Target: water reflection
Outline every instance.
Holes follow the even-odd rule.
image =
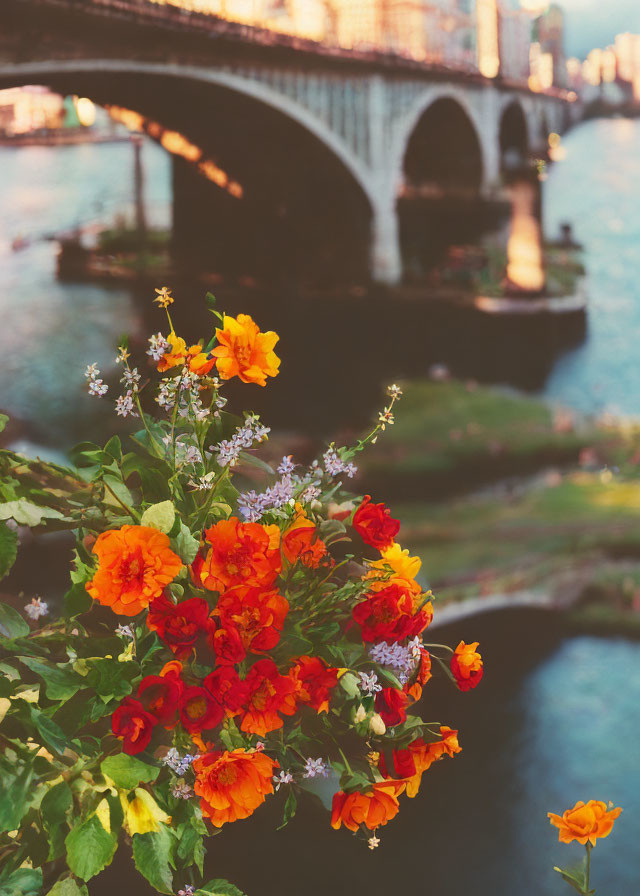
[[[545,390],[546,395],[584,411],[617,410],[627,414],[640,415],[640,369],[636,347],[640,331],[640,138],[640,120],[609,119],[588,122],[569,133],[563,141],[567,151],[566,161],[553,166],[544,188],[544,210],[547,233],[555,234],[564,220],[573,221],[576,239],[585,244],[589,297],[589,334],[586,343],[557,362]]]
[[[133,149],[127,144],[54,147],[0,148],[0,312],[7,325],[0,329],[0,355],[2,359],[2,407],[13,417],[29,423],[25,433],[32,439],[47,444],[69,444],[87,432],[104,416],[95,402],[85,395],[82,371],[86,357],[94,357],[105,371],[113,366],[113,348],[120,334],[140,329],[130,290],[90,285],[61,284],[55,280],[55,244],[41,239],[46,235],[99,219],[109,222],[130,203],[133,192]],[[155,218],[167,222],[170,197],[170,169],[167,155],[150,142],[144,147],[148,204]],[[20,252],[11,248],[15,240],[25,241]]]

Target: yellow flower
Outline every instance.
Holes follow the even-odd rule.
[[[158,805],[148,791],[138,787],[134,790],[135,796],[130,801],[127,794],[121,793],[120,798],[124,814],[124,824],[129,834],[156,832],[160,830],[160,823],[171,824],[171,818]]]
[[[380,571],[384,572],[391,568],[395,577],[410,580],[414,579],[418,573],[421,567],[421,561],[419,557],[410,557],[408,549],[402,549],[398,543],[394,542],[391,546],[381,552],[381,559],[372,563],[372,569],[376,571],[373,575],[378,576]]]
[[[174,302],[174,298],[172,297],[170,288],[165,287],[160,288],[162,289],[155,289],[156,294],[157,294],[154,300],[159,306],[165,309]]]

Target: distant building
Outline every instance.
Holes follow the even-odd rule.
[[[519,0],[512,0],[508,3],[503,0],[499,13],[499,37],[500,71],[505,79],[527,83],[530,76],[530,51],[532,39],[533,16],[521,6]]]
[[[0,134],[10,137],[29,134],[38,131],[53,130],[63,126],[65,117],[63,101],[63,97],[51,92],[47,87],[33,86],[0,90]]]
[[[564,36],[565,24],[563,10],[557,4],[553,4],[536,19],[534,27],[534,41],[540,45],[540,57],[550,56],[552,72],[552,85],[561,88],[567,87],[567,76],[566,59],[564,47]],[[545,62],[545,66],[549,65]]]

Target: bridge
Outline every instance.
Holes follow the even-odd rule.
[[[453,230],[460,227],[469,203],[487,202],[496,195],[509,160],[530,158],[545,152],[550,132],[563,133],[579,113],[579,105],[560,90],[534,93],[525,84],[500,76],[488,78],[466,59],[457,64],[377,46],[349,47],[234,21],[155,0],[2,0],[0,7],[0,87],[42,83],[62,92],[87,96],[124,117],[131,116],[174,153],[174,227],[176,240],[186,248],[199,244],[229,265],[234,256],[251,256],[268,266],[268,257],[286,255],[302,269],[309,253],[315,253],[315,265],[390,284],[399,282],[411,261],[411,247],[427,237],[416,232],[415,208],[429,201],[433,210],[430,234],[436,240],[440,227],[449,232],[442,199],[463,210]]]

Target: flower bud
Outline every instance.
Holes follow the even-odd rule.
[[[363,705],[360,704],[354,715],[354,723],[359,724],[363,722],[367,718],[367,713]]]
[[[371,718],[369,724],[370,729],[372,733],[378,736],[384,735],[386,731],[386,726],[379,713],[375,713]]]

